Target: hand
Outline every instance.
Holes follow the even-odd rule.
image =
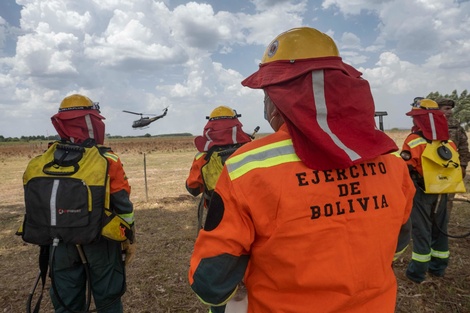
[[[124,262],[126,266],[132,262],[135,256],[136,250],[136,248],[135,239],[133,243],[131,243],[128,239],[121,244],[122,250],[125,256]]]

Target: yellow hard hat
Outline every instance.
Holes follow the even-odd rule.
[[[439,109],[438,103],[433,100],[429,99],[418,99],[418,100],[414,102],[413,109],[423,109],[427,110],[432,109]]]
[[[205,117],[210,120],[223,119],[227,119],[236,118],[240,116],[236,112],[236,111],[227,106],[219,106],[212,111],[208,117]]]
[[[99,113],[99,106],[97,102],[95,102],[91,101],[88,97],[78,94],[74,94],[64,98],[61,103],[59,108],[59,112],[75,110],[83,110],[94,109],[98,111]]]
[[[337,47],[332,38],[325,34],[313,28],[305,27],[298,28],[294,28],[279,35],[269,44],[262,58],[261,63],[262,64],[280,60],[292,60],[316,58],[334,56],[339,58],[339,52]]]
[[[434,100],[421,98],[419,99],[415,98],[415,102],[411,105],[413,106],[411,111],[405,114],[408,116],[419,115],[426,112],[422,111],[424,110],[436,110],[436,112],[440,112],[438,104]]]

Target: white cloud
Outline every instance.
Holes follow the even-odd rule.
[[[242,87],[240,81],[255,70],[268,43],[279,34],[293,27],[313,26],[336,39],[343,60],[359,68],[371,85],[378,109],[390,111],[385,120],[392,128],[411,124],[404,116],[411,98],[433,91],[448,93],[455,89],[461,91],[469,86],[470,77],[470,3],[450,0],[326,0],[322,2],[302,0],[240,0],[236,2],[200,1],[178,1],[179,5],[170,6],[171,1],[135,0],[16,0],[22,5],[20,29],[10,26],[0,12],[0,107],[0,136],[17,136],[54,132],[49,121],[63,97],[73,92],[80,92],[101,103],[105,115],[108,133],[117,134],[188,132],[199,133],[205,123],[205,117],[214,106],[222,104],[234,106],[243,116],[242,121],[249,129],[261,123],[264,132],[270,130],[262,118],[262,92]],[[134,117],[123,113],[122,109],[157,114],[168,105],[170,109],[167,116],[147,130],[133,131],[130,126]],[[18,116],[23,116],[22,125],[18,125]]]

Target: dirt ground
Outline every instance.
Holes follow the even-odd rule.
[[[178,138],[142,138],[131,140],[115,140],[108,142],[122,159],[132,187],[132,198],[136,212],[138,251],[135,261],[127,267],[127,291],[123,298],[125,312],[149,313],[192,312],[208,312],[207,307],[201,304],[189,287],[187,279],[188,264],[196,234],[196,209],[199,198],[194,198],[185,191],[184,184],[195,151],[190,137]],[[1,201],[0,206],[0,274],[2,278],[0,298],[0,312],[24,312],[27,298],[38,272],[37,264],[38,250],[36,246],[24,243],[15,233],[24,213],[21,176],[30,157],[38,154],[46,147],[46,143],[28,143],[20,145],[0,145],[0,171],[2,175],[0,182]],[[470,313],[470,237],[462,238],[450,238],[451,263],[444,278],[430,278],[424,283],[419,285],[409,282],[403,274],[412,253],[410,247],[394,265],[398,283],[397,313]],[[463,201],[457,201],[449,226],[449,233],[454,236],[470,232],[470,203]],[[53,312],[46,289],[41,312]],[[461,198],[470,198],[470,194],[463,194]],[[467,180],[467,190],[470,186]]]

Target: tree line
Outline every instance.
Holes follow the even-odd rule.
[[[427,95],[426,98],[434,100],[437,100],[441,98],[448,98],[454,100],[455,104],[453,111],[453,116],[460,121],[463,127],[468,131],[470,127],[470,96],[466,89],[459,94],[458,94],[457,90],[452,91],[452,93],[443,95],[438,92],[432,92]]]

